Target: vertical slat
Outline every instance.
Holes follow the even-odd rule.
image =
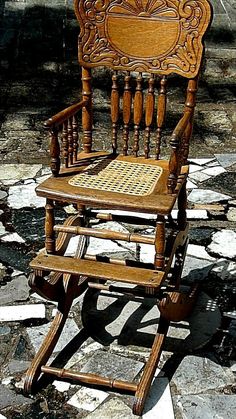
[[[45,246],[47,253],[55,253],[55,239],[54,226],[55,222],[54,215],[54,204],[52,200],[48,199],[47,198],[45,209],[46,213],[45,218],[45,237],[46,235],[45,242]]]
[[[60,147],[58,139],[58,132],[57,128],[53,127],[50,132],[51,139],[50,146],[50,153],[51,161],[50,165],[52,173],[55,176],[57,176],[60,170]]]
[[[144,150],[145,154],[145,158],[149,158],[150,146],[150,139],[151,125],[153,121],[154,109],[155,104],[154,89],[154,75],[151,75],[148,82],[148,90],[146,102],[145,124],[146,126],[145,131]]]
[[[63,154],[65,167],[67,168],[68,166],[68,122],[66,121],[63,123],[62,136]]]
[[[163,270],[165,265],[165,259],[164,255],[165,249],[165,220],[164,216],[160,215],[159,214],[156,225],[155,247],[156,254],[155,255],[155,265],[156,269],[161,270]]]
[[[125,81],[123,99],[123,120],[124,124],[123,129],[123,155],[127,155],[129,138],[129,125],[131,116],[131,112],[132,96],[130,82],[130,74],[128,71],[125,77]]]
[[[91,70],[87,68],[83,67],[82,68],[82,90],[83,99],[88,101],[87,105],[83,108],[82,112],[82,116],[83,138],[83,148],[85,153],[90,153],[92,148],[92,100],[91,77]]]
[[[140,125],[142,117],[143,109],[143,102],[142,81],[142,73],[139,73],[139,74],[136,81],[136,89],[134,99],[134,144],[133,151],[136,157],[137,157],[139,149],[139,141]]]
[[[111,110],[112,130],[112,145],[113,153],[116,153],[117,149],[117,140],[118,130],[119,110],[119,93],[117,79],[117,72],[115,71],[112,77],[112,81],[111,102]]]
[[[75,114],[72,119],[72,128],[73,146],[73,162],[77,161],[78,145],[78,122],[77,117]]]
[[[68,153],[69,165],[72,165],[73,163],[73,137],[72,122],[72,118],[69,118],[68,121]]]
[[[162,76],[160,83],[160,86],[158,98],[157,121],[157,129],[156,146],[155,159],[159,159],[160,156],[161,140],[162,129],[164,124],[166,112],[166,90],[167,80],[166,76]]]

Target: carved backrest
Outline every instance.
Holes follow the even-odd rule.
[[[83,111],[83,147],[85,152],[90,152],[92,147],[92,107],[91,68],[105,65],[113,70],[111,94],[112,146],[114,153],[118,148],[119,121],[121,114],[123,120],[122,149],[124,156],[130,151],[136,156],[142,147],[144,155],[148,159],[152,146],[152,154],[158,159],[160,155],[161,143],[161,135],[164,123],[166,111],[166,92],[167,76],[172,72],[187,78],[188,84],[184,111],[193,113],[197,84],[197,79],[201,63],[203,48],[202,38],[211,20],[211,7],[207,0],[74,0],[75,12],[80,24],[79,47],[79,62],[82,68],[83,98],[88,101],[88,106]],[[185,133],[185,143],[179,149],[179,160],[182,164],[186,159],[188,152],[188,144],[192,130],[192,118]],[[131,122],[133,122],[133,142],[131,146],[129,139]],[[151,128],[154,128],[155,137],[153,146],[150,142],[151,134]],[[122,91],[119,86],[120,73],[123,78]],[[143,130],[142,146],[139,144],[142,130]],[[133,84],[131,79],[135,79]]]
[[[108,66],[116,70],[121,70],[156,73],[166,75],[174,72],[189,78],[195,77],[199,70],[203,48],[202,39],[211,18],[211,9],[207,0],[75,0],[75,12],[80,24],[79,49],[79,61],[82,66],[93,67],[101,65]]]

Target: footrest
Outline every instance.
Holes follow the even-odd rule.
[[[40,254],[30,263],[30,267],[34,269],[51,271],[71,274],[74,275],[81,275],[97,279],[102,279],[116,281],[149,287],[159,287],[165,278],[165,272],[163,272],[147,269],[130,267],[128,266],[115,265],[111,263],[106,263],[60,256]]]

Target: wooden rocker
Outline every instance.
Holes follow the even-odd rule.
[[[75,12],[80,25],[79,48],[79,61],[82,71],[82,99],[49,119],[44,123],[50,134],[50,148],[52,176],[37,187],[37,196],[46,197],[45,248],[31,263],[30,286],[42,296],[58,302],[57,314],[43,343],[26,374],[25,391],[30,392],[36,389],[41,373],[74,380],[79,383],[105,387],[131,392],[135,395],[133,413],[140,416],[159,360],[170,321],[180,321],[191,312],[196,298],[196,288],[192,289],[189,295],[182,295],[179,289],[187,245],[188,227],[186,216],[186,183],[188,172],[187,158],[192,130],[198,80],[203,50],[203,37],[211,19],[211,8],[207,0],[144,0],[140,1],[132,0],[74,0]],[[161,313],[157,333],[139,383],[107,378],[94,374],[66,370],[46,365],[48,360],[59,338],[74,299],[90,288],[101,290],[137,293],[144,298],[155,297]],[[92,69],[103,65],[111,71],[111,149],[94,151],[92,129],[93,124]],[[90,255],[87,250],[90,237],[154,246],[155,256],[152,263]],[[166,142],[163,132],[167,106],[167,76],[175,74],[170,79],[170,87],[177,78],[184,80],[187,86],[182,116],[169,138],[170,156],[164,159],[162,155],[167,153]],[[156,227],[152,235],[119,232],[91,227],[91,218],[104,222],[115,221]],[[69,217],[63,225],[55,225],[54,205],[60,202],[74,205],[78,214]],[[79,235],[80,239],[75,257],[68,257],[65,253],[70,238]],[[175,204],[178,211],[177,222],[172,219],[171,212]],[[152,219],[144,214],[153,214]],[[126,288],[132,283],[135,288]]]

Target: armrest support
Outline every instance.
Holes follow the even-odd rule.
[[[168,190],[169,193],[174,193],[177,183],[178,177],[180,173],[182,165],[186,159],[185,152],[186,152],[184,143],[189,135],[186,135],[187,130],[192,126],[192,119],[193,113],[190,111],[186,111],[182,117],[179,121],[174,130],[171,137],[170,143],[172,150],[169,162]]]
[[[47,128],[56,127],[60,125],[64,122],[69,118],[76,114],[78,111],[87,105],[88,101],[89,100],[85,99],[79,102],[72,105],[59,112],[47,120],[44,124],[45,128]]]
[[[170,143],[172,147],[178,147],[179,143],[180,142],[190,120],[192,115],[191,112],[185,112],[181,119],[180,119],[172,133]]]

